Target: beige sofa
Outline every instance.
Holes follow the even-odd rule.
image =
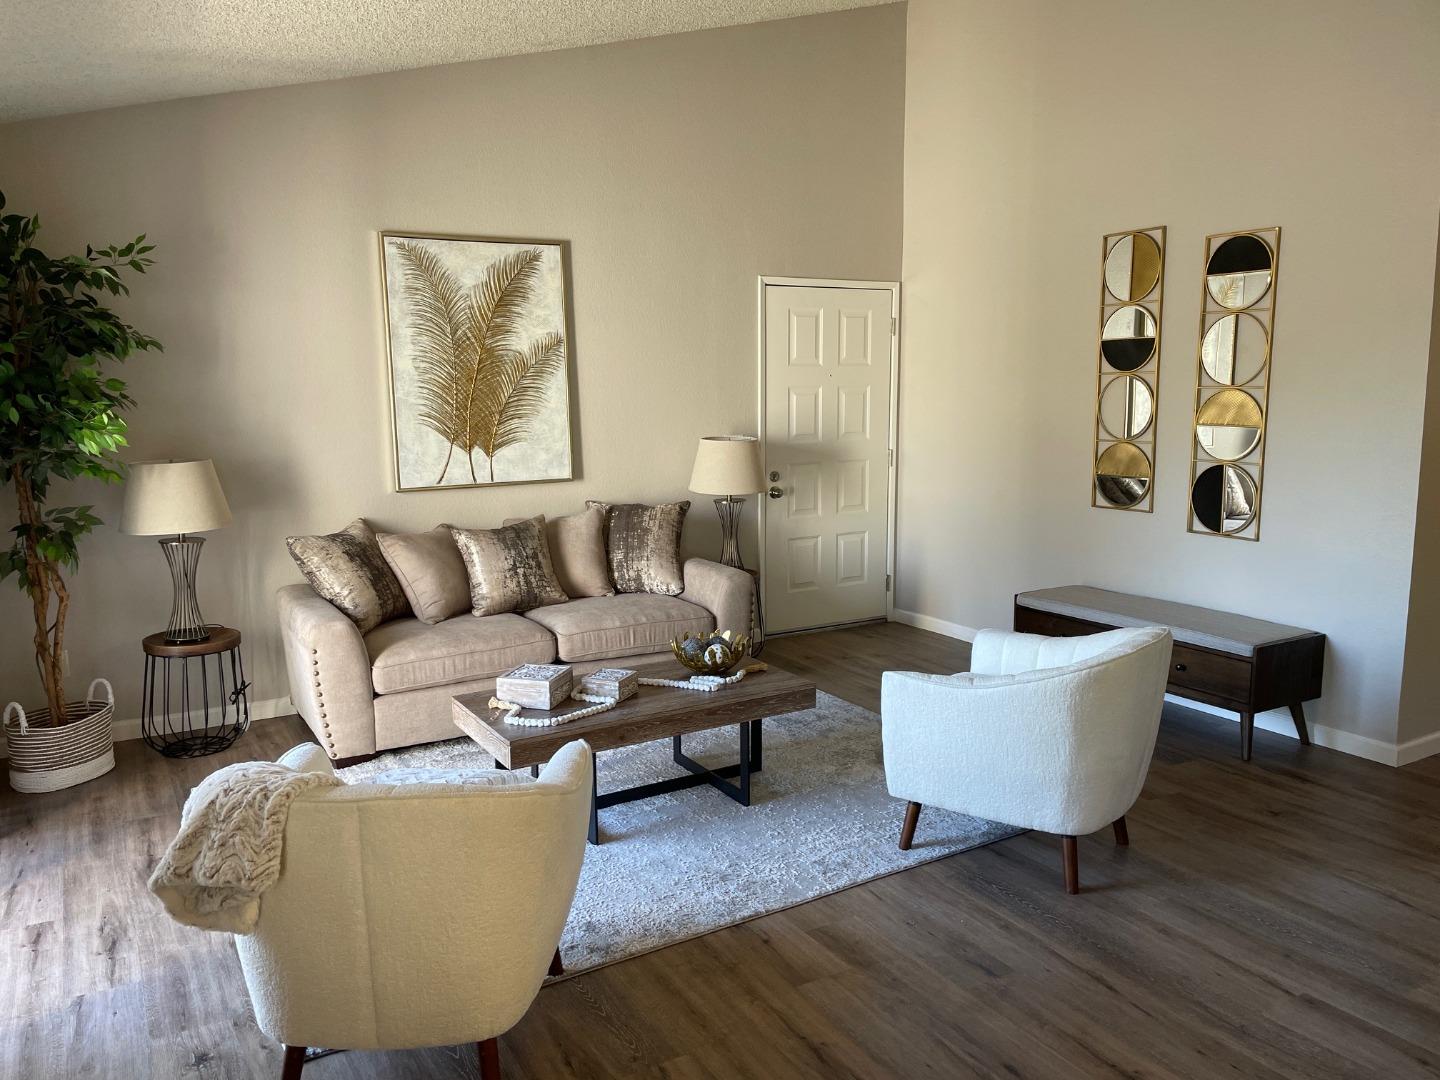
[[[277,597],[292,702],[334,762],[347,764],[370,757],[383,750],[458,737],[451,718],[451,699],[456,695],[492,691],[496,677],[522,663],[572,663],[578,675],[606,666],[669,654],[668,641],[686,631],[750,628],[753,582],[749,573],[707,560],[693,558],[684,564],[684,590],[680,596],[629,594],[578,599],[529,611],[478,617],[466,613],[430,626],[412,617],[389,621],[362,634],[351,620],[303,583],[281,588]]]

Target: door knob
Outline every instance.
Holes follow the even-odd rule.
[[[784,493],[782,489],[773,485],[767,492],[768,496],[772,499],[779,499],[783,497]]]

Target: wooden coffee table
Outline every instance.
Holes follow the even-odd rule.
[[[673,762],[685,769],[687,774],[602,794],[593,786],[589,842],[599,844],[598,810],[707,783],[745,807],[750,804],[750,778],[763,767],[763,718],[815,707],[815,685],[772,665],[766,671],[749,675],[740,682],[709,693],[665,687],[641,686],[637,694],[604,713],[561,725],[533,727],[504,723],[501,711],[488,708],[490,693],[467,694],[453,699],[454,723],[507,770],[530,766],[534,772],[566,743],[583,738],[598,752],[671,737]],[[739,760],[735,765],[708,769],[682,752],[683,735],[732,725],[738,726]],[[685,679],[691,674],[671,659],[632,664],[642,678]],[[573,701],[550,713],[524,710],[522,716],[559,716],[590,706]]]

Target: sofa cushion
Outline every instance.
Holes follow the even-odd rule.
[[[543,515],[497,529],[485,530],[450,529],[463,559],[469,579],[473,614],[478,617],[525,610],[548,604],[561,603],[569,599],[556,578],[550,554]]]
[[[410,614],[409,605],[402,587],[384,558],[372,527],[361,517],[337,533],[314,536],[291,536],[286,539],[288,550],[314,591],[351,619],[362,633],[384,622]]]
[[[432,625],[410,618],[386,623],[364,636],[372,667],[374,691],[381,695],[495,676],[524,663],[548,663],[555,658],[555,640],[543,626],[512,613],[484,617],[460,616]]]
[[[434,624],[469,610],[471,605],[469,581],[464,562],[448,527],[440,526],[427,532],[411,534],[377,534],[376,539],[382,554],[398,580],[415,616],[425,623]]]
[[[610,578],[605,542],[605,512],[597,506],[571,515],[546,519],[546,530],[552,563],[561,587],[569,598],[613,595],[616,591]],[[525,520],[518,518],[507,518],[502,524],[508,526]]]
[[[532,610],[525,617],[547,629],[554,635],[560,660],[568,662],[652,653],[667,648],[671,640],[686,631],[697,632],[715,629],[713,617],[707,610],[676,597],[642,593],[586,598]]]

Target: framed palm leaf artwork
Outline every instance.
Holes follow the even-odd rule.
[[[380,237],[388,338],[397,490],[404,491],[572,479],[571,463],[565,243],[381,232]]]

